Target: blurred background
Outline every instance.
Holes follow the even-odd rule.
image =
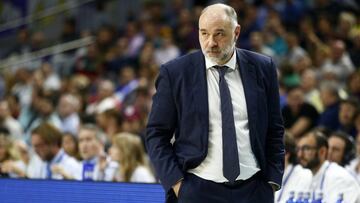
[[[104,172],[113,170],[108,177],[97,177],[90,175],[92,180],[139,182],[156,182],[156,177],[149,163],[143,143],[144,133],[152,97],[155,91],[154,83],[162,63],[200,48],[198,40],[198,19],[203,8],[208,4],[220,2],[228,4],[237,10],[241,33],[237,43],[238,47],[261,53],[272,57],[277,66],[280,84],[281,106],[287,133],[297,139],[313,128],[319,129],[329,136],[335,132],[342,131],[350,141],[350,150],[343,150],[339,163],[346,167],[352,160],[360,159],[360,4],[355,0],[230,0],[226,1],[186,0],[31,0],[1,0],[0,5],[0,177],[50,178],[45,175],[34,174],[34,170],[47,160],[38,155],[40,149],[36,150],[30,137],[48,122],[63,136],[59,150],[64,152],[85,168],[84,161],[96,158],[96,167]],[[60,170],[66,166],[52,168],[51,172],[60,176],[49,176],[55,179],[73,179],[84,180],[88,178],[73,162],[74,172]],[[353,171],[360,175],[360,165],[357,161]],[[134,175],[140,165],[145,169]],[[81,175],[68,177],[68,173]],[[83,131],[94,133],[89,136]]]

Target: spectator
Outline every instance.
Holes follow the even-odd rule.
[[[286,155],[285,153],[285,169],[283,177],[282,188],[278,191],[275,192],[275,202],[280,203],[286,203],[289,198],[291,192],[295,192],[295,194],[302,192],[309,192],[312,179],[312,174],[310,170],[304,168],[299,164],[297,163],[296,150],[296,144],[294,138],[288,134],[285,134],[284,138]]]
[[[320,115],[318,124],[320,127],[324,127],[330,130],[334,130],[338,129],[339,123],[339,117],[338,119],[340,104],[340,100],[338,92],[338,87],[336,83],[330,82],[325,82],[327,83],[323,83],[320,87],[320,97],[325,110]]]
[[[61,123],[61,127],[59,128],[63,133],[68,132],[74,135],[77,135],[79,126],[80,124],[80,118],[78,114],[78,112],[80,109],[80,102],[78,98],[74,95],[70,94],[63,94],[60,98],[59,103],[57,107],[57,115],[59,116]]]
[[[339,122],[340,124],[338,130],[344,131],[350,135],[354,138],[356,135],[356,130],[354,120],[355,122],[355,117],[360,111],[360,105],[359,101],[355,98],[350,98],[345,100],[344,100],[340,103],[339,118]]]
[[[331,54],[329,59],[327,59],[321,68],[322,70],[323,77],[328,80],[332,80],[339,81],[342,85],[346,83],[346,78],[353,72],[355,71],[354,66],[347,52],[346,51],[346,46],[344,42],[340,40],[336,40],[331,43]]]
[[[120,112],[115,109],[109,109],[101,113],[96,116],[96,123],[99,128],[104,132],[106,136],[105,147],[107,150],[110,146],[114,136],[122,131],[123,127],[123,119],[120,113]]]
[[[81,174],[79,173],[81,165],[72,157],[66,154],[62,148],[61,150],[62,134],[57,128],[52,125],[48,123],[41,123],[39,126],[32,130],[31,135],[31,140],[32,146],[36,153],[30,161],[27,172],[27,177],[31,178],[42,179],[72,179],[81,180]]]
[[[113,160],[118,162],[120,166],[119,171],[115,178],[116,181],[129,182],[142,182],[153,183],[155,182],[155,178],[152,172],[148,163],[148,159],[144,151],[143,146],[141,140],[137,135],[126,133],[120,133],[114,137],[113,144],[110,150],[110,155]]]
[[[0,100],[0,126],[5,128],[9,130],[11,138],[14,140],[17,139],[23,139],[23,131],[22,127],[18,121],[12,117],[8,103],[6,100],[2,100],[1,102]]]
[[[340,132],[333,132],[328,139],[328,146],[329,146],[327,158],[330,162],[334,162],[344,167],[344,166],[348,165],[350,161],[354,158],[355,153],[354,152],[354,143],[351,138],[347,134]]]
[[[13,142],[7,133],[1,132],[0,133],[0,177],[9,177],[14,178],[21,177],[25,177],[26,165],[22,160],[17,157],[16,158],[15,149],[13,146]]]
[[[306,69],[301,75],[301,80],[300,84],[301,88],[304,93],[304,100],[315,107],[319,113],[323,112],[323,106],[321,102],[320,96],[320,92],[318,88],[318,80],[316,76],[316,72],[315,71],[311,69]]]
[[[282,113],[284,120],[284,124],[285,128],[288,132],[290,134],[295,138],[299,138],[300,137],[309,130],[315,126],[318,118],[318,114],[315,108],[311,105],[305,102],[304,101],[304,96],[302,91],[298,86],[289,90],[287,100],[287,105],[282,109]]]
[[[342,193],[345,202],[356,203],[360,201],[360,187],[357,183],[354,177],[349,174],[344,168],[335,163],[331,163],[328,161],[326,159],[328,151],[328,145],[326,137],[318,132],[313,131],[308,133],[301,138],[297,144],[297,155],[299,162],[302,166],[311,170],[313,174],[313,178],[310,190],[314,193],[322,192],[324,202],[336,202],[340,193]]]
[[[356,137],[356,147],[355,145],[356,151],[356,157],[351,161],[349,165],[346,166],[346,169],[352,173],[357,179],[360,184],[360,133],[359,131]]]
[[[106,155],[104,151],[104,138],[99,130],[96,126],[89,124],[85,124],[80,128],[79,133],[79,149],[82,160],[82,169],[81,167],[82,180],[89,181],[110,181],[114,180],[115,174],[119,165],[115,162],[111,161]]]
[[[95,97],[95,101],[88,105],[87,110],[86,108],[86,113],[92,115],[98,113],[96,114],[106,111],[104,110],[115,108],[117,105],[116,98],[115,100],[114,94],[115,88],[113,82],[109,80],[103,80],[99,82],[97,90]]]
[[[79,153],[78,140],[77,135],[72,134],[68,132],[64,132],[62,138],[62,149],[63,149],[65,153],[79,161],[81,158]]]

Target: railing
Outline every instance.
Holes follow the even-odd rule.
[[[29,15],[23,18],[21,18],[15,19],[4,24],[0,25],[0,33],[7,30],[13,29],[19,27],[23,25],[29,24],[47,17],[50,16],[57,15],[59,14],[78,7],[91,2],[95,1],[96,0],[83,0],[79,1],[72,1],[56,7],[49,8],[40,13],[32,14]]]
[[[49,56],[61,53],[79,48],[84,47],[93,43],[94,43],[95,38],[93,37],[86,37],[80,39],[65,43],[56,45],[36,51],[26,54],[14,56],[11,56],[6,59],[2,60],[0,60],[0,70],[7,68],[9,68],[15,66],[19,66],[28,62],[36,60]]]

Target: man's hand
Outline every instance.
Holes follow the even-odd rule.
[[[182,183],[182,180],[179,181],[172,187],[174,192],[177,198],[178,196],[179,190]]]

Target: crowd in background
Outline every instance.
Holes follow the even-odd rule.
[[[156,182],[156,176],[153,172],[146,156],[146,148],[143,144],[144,134],[157,74],[163,63],[199,48],[197,24],[201,11],[206,5],[216,1],[188,1],[174,0],[169,4],[164,1],[143,1],[139,10],[127,16],[126,23],[119,25],[112,24],[100,16],[107,16],[103,8],[109,1],[99,1],[94,7],[94,16],[99,16],[99,26],[78,28],[79,22],[69,14],[64,22],[59,39],[49,41],[41,29],[30,29],[26,25],[17,29],[17,39],[1,59],[25,55],[53,45],[91,36],[95,39],[94,43],[80,48],[52,55],[1,70],[0,85],[0,176],[15,177],[146,182]],[[327,0],[229,0],[223,1],[236,9],[241,27],[241,33],[237,43],[238,47],[261,53],[272,57],[276,63],[279,77],[282,112],[287,134],[297,140],[315,127],[330,137],[328,159],[344,166],[349,165],[360,181],[360,17],[360,6],[357,1]]]

